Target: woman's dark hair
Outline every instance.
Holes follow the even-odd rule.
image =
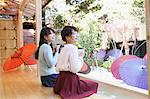
[[[48,44],[47,40],[43,37],[45,36],[49,36],[48,35],[53,33],[51,32],[55,33],[55,32],[52,28],[46,27],[45,27],[41,30],[40,34],[40,38],[39,45],[36,52],[35,53],[35,59],[38,59],[39,53],[39,49],[42,44]],[[53,49],[52,44],[50,44],[50,45]]]
[[[65,26],[61,32],[61,36],[63,41],[66,41],[66,36],[68,36],[72,35],[72,30],[77,31],[78,31],[76,27],[72,26]]]

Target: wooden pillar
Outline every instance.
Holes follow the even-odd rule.
[[[23,23],[22,18],[22,12],[20,9],[18,12],[17,26],[17,49],[21,48],[24,44],[23,43],[23,25],[22,21]],[[25,69],[25,65],[23,64],[18,68],[22,70]]]
[[[42,2],[41,4],[42,0],[35,0],[35,5],[36,11],[35,11],[36,25],[35,34],[37,39],[36,40],[37,43],[36,43],[38,47],[39,44],[40,32],[42,28]],[[37,63],[37,74],[39,77],[39,66]]]
[[[149,93],[150,96],[150,0],[145,0],[145,7],[146,15],[145,13],[146,17],[146,28],[147,42],[147,53],[148,67],[148,83],[149,89],[148,87]]]
[[[41,0],[35,0],[36,11],[35,15],[36,19],[36,33],[37,41],[36,39],[37,45],[38,46],[40,34],[40,32],[42,28],[42,7]]]
[[[28,0],[20,0],[20,3],[18,11],[17,25],[17,47],[19,48],[23,46],[24,46],[23,39],[23,22],[22,15],[23,17],[23,12],[25,5],[30,1]],[[19,69],[25,69],[25,66],[26,65],[22,64]]]
[[[18,19],[17,23],[18,21],[17,30],[17,47],[19,48],[23,46],[23,30],[22,17],[22,11],[19,11],[18,14]]]

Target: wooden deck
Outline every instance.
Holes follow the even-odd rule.
[[[35,68],[32,68],[32,71],[28,70],[18,70],[7,72],[0,72],[0,99],[61,99],[59,95],[54,94],[53,89],[54,88],[50,88],[41,86],[40,78],[38,78]],[[110,99],[105,96],[99,96],[96,94],[93,95],[89,97],[84,99]]]
[[[19,70],[15,71],[7,72],[5,73],[1,72],[0,75],[0,99],[60,99],[60,97],[59,96],[54,94],[53,91],[53,89],[51,88],[41,86],[40,80],[37,76],[37,73],[33,70],[34,71],[25,70],[21,71],[23,70]]]

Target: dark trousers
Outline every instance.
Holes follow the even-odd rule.
[[[54,87],[56,82],[57,77],[58,79],[58,74],[53,74],[51,75],[45,76],[41,76],[41,81],[43,86],[48,87]]]

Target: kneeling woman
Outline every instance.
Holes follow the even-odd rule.
[[[97,92],[98,84],[98,83],[92,81],[84,80],[80,80],[79,76],[76,73],[80,71],[83,65],[83,56],[79,56],[78,51],[78,49],[76,45],[75,44],[77,40],[78,36],[77,29],[75,27],[71,26],[65,26],[61,32],[61,34],[63,41],[67,42],[66,43],[62,49],[59,55],[58,62],[56,66],[56,71],[57,69],[60,73],[59,76],[56,81],[56,86],[55,84],[54,91],[55,93],[60,95],[62,98],[67,99],[79,99],[90,96],[91,95]]]
[[[55,40],[55,36],[54,32],[55,33],[53,29],[46,27],[47,28],[43,28],[41,31],[40,36],[39,46],[35,54],[36,60],[37,58],[39,63],[40,69],[40,73],[42,85],[48,87],[54,87],[56,80],[58,76],[58,74],[55,69],[55,67],[57,60],[58,56],[58,52],[59,46],[57,49],[56,47],[56,52],[53,52],[52,42]]]

